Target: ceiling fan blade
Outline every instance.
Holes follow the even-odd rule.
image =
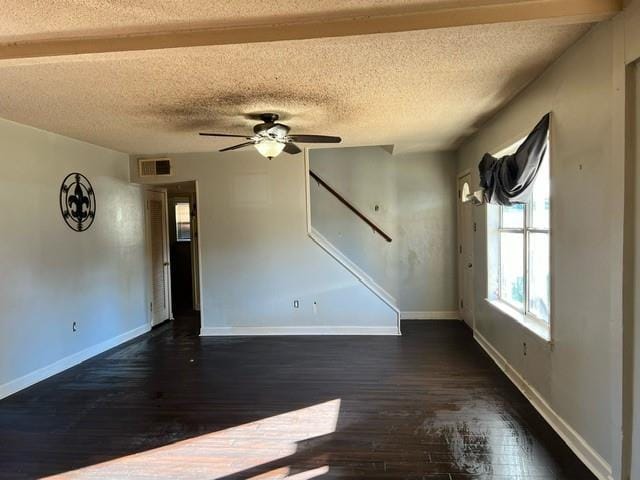
[[[284,148],[283,151],[289,154],[297,154],[302,152],[302,151],[298,146],[293,143],[287,143]]]
[[[199,135],[202,136],[226,137],[239,138],[243,138],[247,139],[251,138],[244,135],[224,134],[220,133],[216,133],[200,132]]]
[[[313,135],[291,135],[287,136],[294,142],[309,143],[340,143],[342,138],[334,136]]]
[[[218,151],[220,152],[224,152],[232,150],[234,150],[254,145],[256,143],[252,141],[248,142],[246,142],[236,145],[224,148],[220,150]]]

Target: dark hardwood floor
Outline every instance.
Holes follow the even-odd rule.
[[[403,337],[315,337],[199,338],[197,317],[187,316],[1,401],[0,402],[0,478],[33,478],[58,475],[62,478],[113,479],[255,479],[288,478],[298,480],[314,478],[467,480],[472,479],[595,479],[472,339],[470,331],[460,322],[405,322]]]

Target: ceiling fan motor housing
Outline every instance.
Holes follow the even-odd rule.
[[[253,130],[254,136],[247,136],[235,134],[201,132],[200,135],[218,137],[228,137],[243,138],[248,141],[242,143],[221,149],[220,152],[224,152],[238,149],[253,146],[264,156],[268,158],[272,158],[283,152],[290,154],[297,154],[303,151],[293,142],[312,143],[341,143],[341,137],[321,135],[289,135],[290,128],[286,125],[278,123],[279,115],[274,113],[262,113],[259,118],[264,122],[254,126]]]
[[[260,116],[264,123],[255,125],[253,129],[255,134],[264,137],[268,137],[274,139],[283,139],[288,135],[290,128],[284,124],[276,123],[279,117],[277,114],[266,113]]]

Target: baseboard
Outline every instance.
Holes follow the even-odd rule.
[[[459,320],[459,315],[457,311],[402,311],[401,314],[401,320]]]
[[[61,359],[51,364],[36,370],[0,386],[0,399],[4,398],[43,380],[61,372],[95,356],[151,330],[148,325],[143,325],[117,336],[87,348],[81,351]]]
[[[399,335],[398,329],[394,327],[323,326],[293,326],[271,327],[252,327],[248,326],[228,327],[206,327],[202,326],[200,336],[246,336],[293,335],[374,335],[395,336]]]
[[[611,466],[567,423],[551,408],[538,391],[534,389],[482,335],[476,331],[474,337],[478,343],[507,376],[517,388],[521,391],[534,407],[565,442],[569,447],[593,473],[599,480],[613,480]]]

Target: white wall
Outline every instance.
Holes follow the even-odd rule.
[[[526,134],[546,112],[552,111],[551,144],[552,211],[551,215],[552,346],[486,303],[487,277],[486,208],[474,208],[474,219],[478,227],[475,237],[475,313],[476,329],[540,395],[559,416],[571,427],[609,464],[616,462],[616,446],[612,441],[618,428],[614,410],[619,401],[616,391],[617,366],[611,360],[620,352],[614,336],[622,319],[613,314],[619,306],[620,288],[612,279],[621,276],[622,264],[618,261],[620,248],[618,233],[622,227],[621,205],[616,204],[617,195],[615,181],[623,159],[612,155],[613,53],[613,22],[606,22],[599,25],[565,53],[555,64],[461,147],[459,154],[459,170],[472,168],[474,184],[478,184],[477,165],[484,152],[496,152]],[[523,342],[528,343],[527,356],[523,355]]]
[[[441,152],[392,155],[383,147],[366,147],[319,149],[309,151],[310,168],[392,237],[393,241],[389,244],[315,181],[311,180],[311,225],[394,297],[400,310],[404,312],[457,312],[456,259],[456,159],[453,153]]]
[[[162,183],[197,180],[200,232],[203,334],[266,333],[379,333],[392,334],[396,332],[396,314],[307,236],[305,171],[303,155],[283,155],[269,161],[251,149],[239,152],[168,155],[174,159],[174,177],[161,177],[153,183]],[[138,182],[136,158],[131,158],[131,179]],[[299,300],[300,308],[293,308],[293,300]]]
[[[145,289],[145,265],[143,199],[140,188],[129,184],[127,155],[0,119],[0,192],[2,236],[0,248],[0,398],[101,351],[129,337],[143,332],[147,325]],[[90,229],[80,233],[72,231],[62,219],[59,203],[59,189],[65,176],[75,170],[87,176],[95,190],[97,209],[96,219]],[[77,332],[72,332],[72,321],[78,324]]]

